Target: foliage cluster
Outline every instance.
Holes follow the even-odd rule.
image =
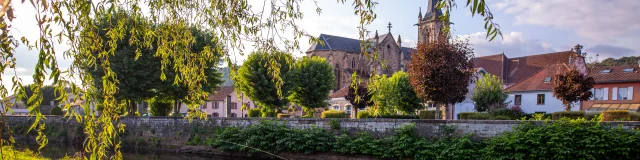
[[[406,115],[390,114],[383,114],[381,115],[376,115],[375,118],[390,119],[418,119],[420,118],[416,115]]]
[[[333,67],[322,57],[315,56],[313,57],[304,57],[300,60],[296,61],[291,72],[291,80],[292,86],[290,90],[289,100],[293,103],[302,106],[306,114],[314,115],[315,109],[328,106],[327,99],[330,90],[334,88],[335,78],[333,72]]]
[[[55,106],[51,109],[50,114],[53,115],[64,115],[64,113],[61,107],[57,106]]]
[[[583,111],[562,111],[558,112],[554,112],[552,115],[552,119],[554,120],[558,120],[564,118],[573,119],[584,118],[586,117],[586,113]]]
[[[280,119],[281,118],[288,118],[291,116],[288,114],[278,113],[276,117],[276,118]]]
[[[553,80],[553,96],[558,99],[561,100],[565,107],[565,111],[570,111],[573,106],[576,102],[589,100],[593,95],[590,91],[595,83],[595,78],[582,74],[578,70],[575,66],[571,66],[570,70],[563,74],[559,74],[554,76]]]
[[[400,112],[404,114],[410,114],[415,113],[415,109],[419,109],[424,107],[421,104],[422,100],[417,96],[410,83],[409,76],[406,72],[401,71],[394,73],[391,77],[387,78],[386,75],[376,76],[376,78],[370,86],[369,84],[369,91],[372,96],[372,100],[381,114],[390,114]]]
[[[259,117],[263,116],[261,114],[261,109],[257,108],[251,108],[253,109],[248,109],[247,114],[248,112],[248,117]]]
[[[495,109],[488,112],[493,117],[503,117],[501,118],[497,118],[500,119],[504,119],[504,117],[508,117],[508,119],[512,119],[513,120],[522,118],[525,114],[519,106],[512,106],[508,108]]]
[[[506,132],[493,138],[481,140],[472,140],[468,136],[460,137],[445,136],[439,139],[430,139],[416,135],[416,127],[412,125],[405,125],[398,129],[394,135],[386,138],[377,138],[366,132],[361,132],[356,136],[349,136],[345,134],[336,135],[322,129],[314,127],[310,129],[291,129],[282,123],[267,121],[244,128],[231,127],[221,130],[209,145],[223,150],[246,151],[250,153],[265,152],[272,154],[283,152],[313,153],[318,152],[333,152],[348,155],[366,155],[386,159],[396,158],[401,159],[409,158],[418,159],[635,159],[640,158],[640,152],[635,152],[634,148],[640,147],[640,132],[632,130],[602,126],[595,121],[575,120],[562,119],[551,123],[540,124],[524,123],[516,127],[510,132]]]
[[[373,116],[371,112],[366,110],[361,110],[363,111],[359,111],[356,116],[357,116],[357,119],[359,119],[372,118]]]
[[[504,84],[501,79],[497,76],[489,74],[484,74],[482,77],[476,80],[476,85],[474,89],[472,99],[475,103],[475,109],[480,112],[488,111],[490,110],[490,106],[498,104],[504,104],[508,96],[508,94],[504,92]]]
[[[630,56],[628,57],[622,57],[618,59],[612,58],[608,58],[600,62],[599,65],[606,66],[621,66],[630,65],[634,66],[638,65],[638,61],[640,61],[640,56]]]
[[[347,118],[347,115],[345,111],[337,110],[326,110],[328,111],[323,111],[321,114],[321,118]]]
[[[154,116],[168,116],[172,109],[174,102],[174,100],[167,98],[162,98],[157,97],[149,99],[148,98],[147,102],[149,106],[149,113]]]

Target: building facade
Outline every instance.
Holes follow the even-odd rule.
[[[590,70],[589,75],[595,79],[596,83],[591,91],[594,94],[590,100],[582,102],[581,109],[588,111],[595,111],[595,112],[607,110],[627,110],[636,112],[640,107],[640,61],[638,66],[620,66],[596,67]]]
[[[509,102],[509,106],[520,106],[525,113],[541,113],[539,112],[551,113],[560,111],[564,111],[564,107],[563,102],[553,96],[553,79],[555,75],[563,74],[569,71],[570,67],[565,64],[555,64],[544,68],[528,78],[505,89],[508,93],[508,97],[507,102]],[[570,110],[579,110],[579,104],[575,104]]]

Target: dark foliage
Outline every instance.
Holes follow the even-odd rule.
[[[595,83],[595,79],[582,74],[573,66],[572,66],[570,70],[564,74],[555,75],[554,80],[554,85],[553,89],[554,95],[552,95],[562,101],[565,106],[565,111],[571,111],[572,105],[576,102],[589,100],[593,94],[590,90]]]

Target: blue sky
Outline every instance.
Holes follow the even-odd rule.
[[[482,17],[472,17],[469,10],[465,5],[466,0],[455,0],[460,4],[453,10],[451,20],[454,24],[452,27],[454,35],[469,39],[475,51],[475,56],[483,56],[504,53],[509,57],[515,57],[569,50],[577,44],[583,45],[590,58],[599,55],[599,60],[611,57],[618,58],[624,56],[638,56],[640,48],[640,18],[635,17],[640,14],[640,0],[487,0],[489,6],[504,35],[503,39],[499,39],[489,42],[485,37]],[[318,6],[323,10],[319,16],[315,11],[315,6],[312,0],[306,0],[300,5],[305,17],[297,23],[311,35],[317,36],[322,33],[353,38],[358,38],[358,29],[359,17],[353,14],[352,1],[348,0],[345,4],[339,4],[334,0],[318,0]],[[391,21],[393,27],[391,31],[395,38],[400,34],[403,38],[403,46],[415,46],[417,31],[418,12],[421,7],[424,15],[427,7],[427,0],[379,0],[375,10],[378,18],[367,28],[372,31],[377,30],[382,34],[389,32],[386,25]],[[20,4],[21,1],[13,1],[17,17],[12,24],[15,28],[11,33],[17,36],[25,36],[30,39],[34,39],[38,37],[37,27],[32,15],[35,11],[29,3]],[[16,49],[16,56],[18,60],[16,75],[21,78],[25,84],[32,83],[33,68],[37,60],[37,52],[21,46]],[[302,39],[300,51],[293,53],[297,57],[305,56],[301,52],[307,50],[310,45],[306,39]],[[57,54],[59,65],[63,68],[68,67],[73,61]],[[260,8],[265,0],[249,0],[254,9]],[[14,74],[2,75],[2,84],[11,84],[11,78]],[[61,53],[70,47],[59,43],[56,47],[57,52]],[[239,64],[244,60],[246,56],[233,56]],[[252,48],[246,48],[246,53],[251,52]]]

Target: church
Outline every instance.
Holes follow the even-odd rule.
[[[351,83],[351,75],[355,72],[362,78],[367,79],[374,67],[376,70],[377,74],[385,74],[389,76],[398,71],[406,71],[412,56],[416,49],[402,46],[401,35],[396,38],[391,32],[391,23],[389,23],[388,32],[384,34],[379,34],[377,30],[373,38],[366,40],[366,44],[372,44],[373,51],[367,53],[377,53],[378,61],[373,62],[363,55],[363,53],[360,40],[333,35],[325,34],[321,34],[317,37],[322,43],[315,43],[305,52],[308,57],[319,56],[325,58],[333,66],[336,79],[336,85],[331,95],[332,100],[331,104],[338,107],[333,109],[345,110],[348,112],[351,110],[350,105],[344,98],[347,93],[348,87]],[[428,8],[423,16],[421,8],[418,14],[418,22],[414,25],[418,26],[418,43],[423,43],[436,40],[443,26],[443,22],[437,18],[443,13],[435,7],[438,0],[428,0]],[[343,100],[333,101],[337,99]]]

